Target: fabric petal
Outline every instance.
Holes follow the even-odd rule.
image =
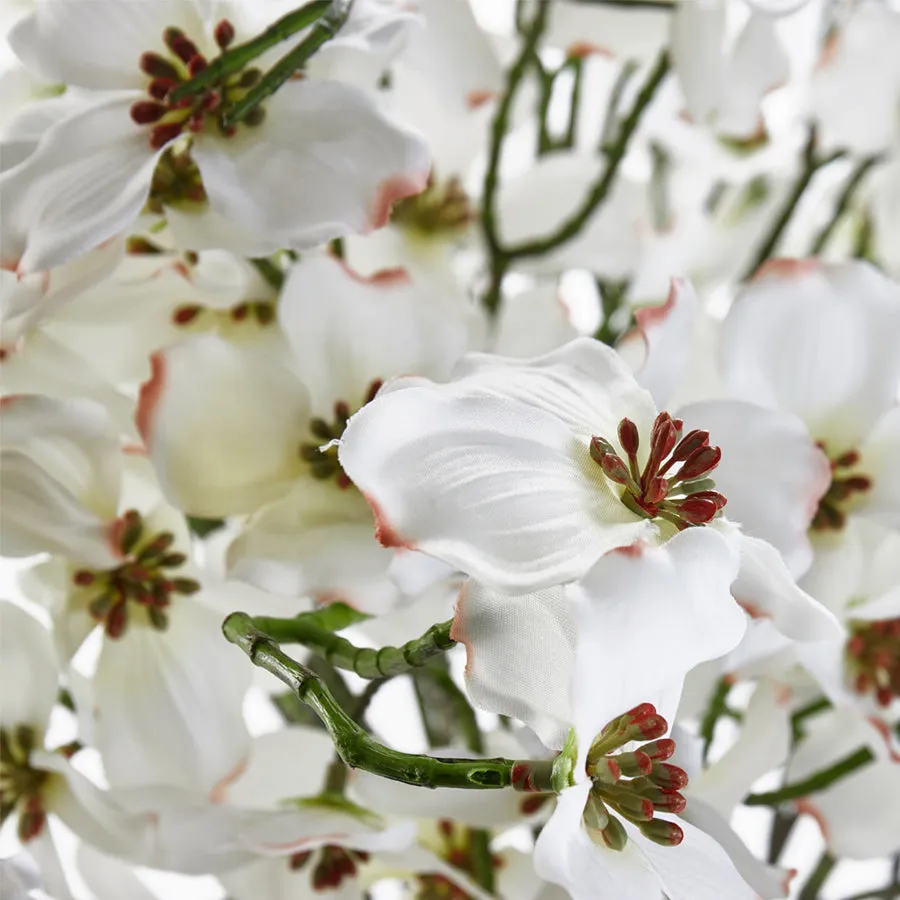
[[[532,358],[555,350],[577,337],[578,333],[571,320],[570,311],[563,300],[557,285],[541,286],[505,299],[500,309],[495,328],[493,352],[502,356],[521,358]]]
[[[693,2],[676,5],[672,18],[672,56],[690,119],[702,127],[713,124],[727,86],[726,79],[727,62],[724,51],[726,9],[724,4],[716,2]]]
[[[393,202],[425,189],[429,171],[427,148],[418,136],[383,117],[367,94],[337,82],[306,80],[286,84],[266,105],[266,121],[227,140],[204,134],[191,151],[200,169],[211,207],[219,214],[242,223],[253,233],[269,236],[269,253],[286,246],[302,250],[350,233],[361,233],[386,225]]]
[[[50,632],[36,619],[20,607],[7,600],[0,600],[0,681],[7,686],[16,686],[15,690],[6,689],[0,717],[3,727],[31,726],[36,734],[36,743],[40,744],[47,728],[58,690],[58,662]]]
[[[805,422],[814,440],[824,441],[830,456],[857,448],[880,417],[894,404],[900,375],[900,356],[895,351],[900,342],[900,288],[868,263],[858,261],[830,264],[815,261],[777,260],[769,264],[744,290],[732,306],[723,326],[719,357],[726,385],[741,398],[794,413]]]
[[[139,94],[118,94],[60,121],[45,133],[31,157],[0,179],[0,202],[19,237],[3,248],[4,259],[17,262],[20,271],[27,272],[56,267],[93,248],[132,225],[146,201],[156,163],[164,148],[152,150],[147,130],[133,123],[128,110]]]
[[[660,885],[657,877],[647,864],[635,841],[630,840],[622,851],[609,851],[593,843],[580,822],[591,785],[590,780],[565,789],[559,796],[556,809],[542,830],[535,845],[534,862],[537,874],[545,880],[564,887],[573,900],[646,900],[660,896]]]
[[[710,432],[710,444],[722,446],[722,458],[713,475],[717,489],[726,496],[728,518],[740,523],[748,534],[765,540],[778,549],[793,574],[800,575],[810,566],[813,552],[807,533],[820,501],[831,482],[831,469],[827,457],[814,443],[802,421],[790,414],[737,400],[714,400],[683,406],[678,412],[687,430],[698,428]]]
[[[589,459],[587,443],[580,444],[560,418],[516,400],[476,394],[465,381],[443,386],[421,385],[382,394],[352,418],[341,441],[340,461],[348,475],[367,498],[375,511],[377,535],[384,545],[414,547],[435,556],[497,589],[529,591],[568,581],[581,575],[606,549],[627,544],[654,528],[648,521],[640,521],[621,504],[597,466]]]
[[[334,401],[343,400],[354,411],[368,399],[373,383],[399,375],[415,374],[444,381],[466,349],[467,333],[460,306],[455,308],[432,296],[403,270],[391,269],[363,279],[340,261],[327,255],[302,260],[291,268],[278,304],[278,318],[296,356],[296,371],[311,393],[314,414],[332,418]]]
[[[900,479],[897,475],[897,461],[900,457],[900,406],[896,406],[885,414],[877,424],[860,450],[859,470],[872,480],[872,489],[865,494],[856,512],[892,529],[900,531]]]
[[[211,518],[251,511],[282,494],[305,466],[300,457],[299,446],[308,440],[309,406],[305,389],[280,362],[251,347],[237,347],[211,335],[198,337],[153,355],[151,379],[142,385],[136,420],[165,493],[173,504],[191,514]]]
[[[841,639],[842,632],[839,622],[831,612],[811,597],[795,583],[778,552],[767,542],[741,534],[740,539],[741,564],[739,572],[732,586],[732,592],[736,600],[754,617],[770,618],[778,631],[795,641],[808,642]]]
[[[131,900],[156,900],[156,896],[137,878],[132,867],[112,856],[102,853],[87,843],[82,842],[78,847],[76,853],[76,868],[96,900],[119,900],[123,897],[127,897]]]
[[[133,620],[120,640],[105,639],[94,678],[96,721],[96,745],[101,754],[108,780],[115,788],[167,784],[209,792],[243,763],[249,748],[249,739],[242,713],[242,703],[251,679],[251,669],[238,665],[232,649],[221,637],[221,617],[193,598],[177,598],[167,612],[170,620],[166,631],[159,631]]]
[[[682,531],[659,548],[637,545],[604,555],[582,580],[569,588],[574,607],[576,641],[573,689],[574,722],[579,741],[579,772],[592,740],[606,724],[640,703],[651,702],[669,722],[673,721],[685,675],[697,664],[722,656],[739,644],[746,627],[745,616],[731,597],[730,588],[738,567],[737,554],[727,540],[706,527]]]
[[[466,688],[474,704],[484,710],[515,717],[533,729],[548,747],[561,748],[572,721],[570,690],[575,657],[576,625],[570,600],[560,586],[522,595],[513,595],[497,592],[471,579],[462,589],[458,598],[451,636],[467,647]],[[546,665],[535,664],[536,659],[548,660]]]

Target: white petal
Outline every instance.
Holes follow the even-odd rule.
[[[759,682],[748,705],[737,740],[721,758],[717,760],[697,778],[692,778],[689,790],[692,798],[696,796],[705,801],[722,816],[728,818],[749,791],[754,782],[765,774],[779,767],[787,758],[791,745],[790,709],[791,689],[767,679]]]
[[[556,285],[538,286],[538,287],[505,299],[502,305],[497,319],[493,349],[498,355],[522,358],[531,358],[553,351],[577,337],[578,333],[572,323],[569,310],[564,302]]]
[[[769,544],[759,539],[740,535],[741,560],[740,569],[732,587],[733,596],[752,616],[770,618],[779,632],[796,641],[807,642],[840,639],[842,635],[841,627],[832,613],[797,586],[778,552]]]
[[[639,521],[621,504],[588,454],[587,443],[580,444],[564,422],[542,409],[514,400],[474,392],[465,381],[443,386],[423,385],[384,393],[352,418],[341,443],[340,458],[344,469],[374,508],[378,538],[387,546],[414,547],[454,565],[490,586],[508,590],[533,590],[570,580],[582,574],[606,549],[630,543],[653,528],[648,521]]]
[[[548,747],[560,748],[572,721],[571,682],[575,658],[576,626],[570,601],[561,588],[551,588],[525,595],[502,594],[472,580],[463,587],[458,599],[451,636],[466,646],[466,685],[470,698],[481,709],[515,717],[533,729]]]
[[[311,439],[306,430],[309,420],[307,391],[278,360],[270,358],[251,347],[236,347],[214,336],[201,336],[153,355],[151,379],[142,386],[136,421],[166,494],[175,505],[195,515],[213,517],[251,511],[282,494],[303,468],[298,447]]]
[[[565,2],[553,4],[546,38],[549,44],[569,50],[587,45],[597,52],[610,52],[622,59],[649,60],[666,42],[669,34],[671,11],[664,7],[621,7],[617,5],[602,5]]]
[[[807,532],[820,500],[830,484],[832,473],[827,457],[814,443],[802,421],[790,414],[740,401],[716,400],[687,405],[677,413],[684,420],[686,430],[699,428],[710,432],[710,444],[722,446],[722,460],[713,474],[717,489],[726,496],[728,518],[740,523],[748,534],[765,540],[777,548],[794,574],[802,574],[812,562],[812,551]]]
[[[660,885],[657,877],[647,864],[636,843],[629,840],[623,850],[618,852],[600,848],[591,841],[581,823],[582,814],[591,784],[587,781],[565,789],[559,796],[556,809],[542,831],[535,846],[534,859],[535,869],[540,877],[565,888],[573,900],[654,900],[660,896]]]
[[[196,11],[196,5],[186,0],[155,0],[151,3],[127,2],[120,0],[41,0],[33,15],[19,22],[9,37],[13,50],[31,71],[45,82],[69,84],[99,90],[142,89],[149,80],[139,67],[139,58],[143,52],[150,51],[169,55],[161,37],[167,26],[180,27],[194,38],[202,33],[202,21]]]
[[[0,600],[0,679],[6,686],[17,686],[15,690],[6,689],[0,719],[4,728],[27,725],[35,729],[38,745],[48,725],[51,711],[55,703],[58,687],[58,663],[50,632],[39,622],[22,608],[6,600]]]
[[[129,787],[162,784],[179,785],[199,791],[210,791],[240,766],[248,753],[249,740],[242,714],[243,697],[251,681],[251,669],[244,666],[221,636],[221,618],[193,598],[176,598],[169,610],[169,628],[158,632],[133,618],[121,639],[105,639],[94,678],[95,699],[97,711],[96,740],[111,785]]]
[[[299,870],[292,868],[289,858],[261,859],[241,868],[221,874],[218,879],[233,900],[256,900],[263,897],[267,900],[318,900],[322,895],[321,891],[314,890],[310,882],[315,860],[311,860]],[[356,879],[345,877],[336,891],[328,889],[329,900],[363,900],[362,890]]]
[[[765,864],[755,857],[743,841],[731,828],[726,820],[710,806],[691,795],[687,807],[680,815],[681,819],[712,837],[728,855],[743,880],[754,889],[762,900],[779,900],[787,895],[794,870],[784,870]]]
[[[4,258],[18,259],[19,270],[26,272],[57,266],[97,246],[130,226],[140,213],[149,192],[152,174],[161,151],[150,148],[148,130],[134,124],[128,112],[137,95],[130,93],[102,101],[84,111],[65,118],[45,133],[32,156],[0,180],[0,191],[5,215],[11,219],[23,237],[11,247],[4,247]]]
[[[677,5],[672,19],[672,54],[688,113],[693,121],[702,126],[712,123],[726,88],[726,60],[724,50],[726,15],[725,4],[713,0],[700,0]]]
[[[897,472],[897,461],[900,456],[900,407],[894,407],[885,414],[877,424],[862,447],[859,471],[871,478],[873,485],[870,491],[863,495],[858,511],[862,515],[893,529],[900,530],[900,479]]]
[[[864,261],[836,264],[789,260],[772,262],[737,298],[723,325],[720,359],[724,378],[731,390],[744,399],[793,412],[805,422],[814,439],[825,441],[830,454],[856,448],[882,414],[893,405],[900,376],[900,356],[895,351],[900,342],[900,288]]]
[[[641,702],[653,703],[663,717],[672,722],[685,676],[697,664],[724,655],[739,643],[745,631],[745,616],[731,598],[730,587],[737,570],[737,556],[724,537],[705,527],[683,531],[659,548],[638,545],[606,554],[570,592],[575,603],[576,653],[573,688],[574,724],[579,737],[579,760],[584,761],[591,742],[606,724]]]
[[[623,823],[632,841],[636,842],[659,878],[664,895],[673,900],[721,900],[726,897],[730,900],[758,900],[758,894],[742,878],[729,856],[711,836],[683,820],[679,823],[684,833],[684,840],[676,847],[662,846],[645,839],[634,825],[627,821]]]
[[[54,900],[75,900],[52,833],[49,828],[45,828],[36,838],[29,842],[28,851],[34,858],[40,871],[42,886]]]
[[[640,308],[635,311],[637,330],[645,345],[646,350],[643,365],[636,373],[636,380],[652,394],[655,402],[661,409],[665,408],[678,388],[688,369],[693,343],[694,324],[698,309],[698,300],[694,289],[690,282],[682,278],[673,278],[667,300],[662,306]]]
[[[89,844],[82,842],[78,847],[76,853],[76,865],[79,873],[89,888],[95,900],[120,900],[124,895],[131,900],[155,900],[155,895],[137,878],[132,867],[112,856],[101,853]]]
[[[419,137],[384,118],[367,94],[337,82],[307,80],[286,85],[266,105],[266,120],[256,128],[248,128],[228,140],[207,136],[196,142],[192,153],[202,173],[210,204],[216,212],[241,223],[252,232],[269,236],[270,253],[285,246],[303,250],[346,234],[363,232],[386,225],[393,202],[425,189],[429,166],[426,147]]]
[[[331,418],[334,401],[343,400],[354,411],[366,400],[373,383],[399,375],[420,375],[444,381],[466,348],[467,332],[460,311],[440,302],[440,298],[429,296],[426,288],[401,269],[386,270],[364,279],[338,260],[326,255],[303,260],[291,268],[279,300],[278,318],[296,356],[296,372],[311,392],[314,414]]]

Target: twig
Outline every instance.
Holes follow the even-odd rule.
[[[831,238],[841,219],[846,212],[856,192],[867,174],[874,165],[880,161],[881,157],[877,156],[871,156],[861,161],[854,170],[848,179],[838,199],[832,216],[828,223],[822,228],[813,241],[810,250],[810,255],[819,255]]]
[[[719,678],[700,726],[700,735],[703,740],[702,755],[703,763],[707,761],[709,752],[714,736],[717,723],[725,714],[728,696],[733,686],[733,679],[726,677]]]
[[[469,789],[499,789],[511,786],[518,790],[551,792],[553,781],[553,762],[546,760],[529,760],[517,761],[501,758],[481,759],[439,758],[396,751],[377,742],[355,722],[337,703],[320,678],[310,669],[285,655],[272,638],[255,628],[249,616],[243,613],[233,613],[224,622],[223,631],[227,639],[241,648],[254,664],[270,672],[290,687],[301,701],[311,707],[323,722],[341,758],[348,767],[362,769],[392,780],[423,787],[451,787]]]
[[[798,896],[798,900],[818,900],[820,891],[837,864],[836,858],[829,852],[825,851],[820,858],[818,864],[801,890]]]

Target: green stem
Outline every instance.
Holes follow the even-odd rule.
[[[414,680],[417,693],[421,699],[427,703],[430,692],[427,686],[429,684],[438,691],[444,700],[449,701],[452,719],[456,731],[460,734],[468,749],[475,753],[484,753],[483,738],[474,712],[467,698],[454,681],[446,664],[440,666],[433,664],[415,673]],[[425,718],[427,723],[429,718],[426,711]],[[446,744],[450,741],[441,741],[440,744]]]
[[[606,154],[608,148],[614,145],[614,137],[617,121],[617,111],[627,84],[639,67],[635,61],[629,60],[622,67],[618,73],[609,97],[603,122],[599,149],[602,153]]]
[[[499,789],[507,787],[530,792],[552,790],[552,760],[531,760],[517,761],[503,758],[479,759],[439,758],[396,751],[377,742],[355,722],[337,703],[320,678],[310,669],[285,655],[272,638],[255,627],[250,617],[243,613],[232,613],[223,624],[224,636],[243,650],[254,664],[274,675],[291,688],[299,699],[314,710],[324,724],[341,758],[348,767],[363,769],[379,776],[412,785],[432,788],[449,787],[468,789]]]
[[[506,248],[506,255],[511,259],[543,255],[577,236],[589,218],[606,199],[614,183],[631,139],[643,115],[669,71],[670,63],[667,51],[663,50],[659,55],[629,113],[619,127],[615,142],[608,146],[604,171],[574,214],[551,234]]]
[[[233,47],[212,61],[209,66],[189,81],[178,86],[170,95],[171,102],[176,102],[187,97],[193,96],[220,82],[228,76],[243,70],[252,61],[274,46],[284,41],[315,22],[328,10],[331,0],[314,0],[304,6],[287,14],[272,24],[260,35],[240,45]]]
[[[746,806],[775,806],[783,802],[803,798],[815,792],[823,790],[844,777],[873,761],[874,755],[868,747],[861,747],[852,754],[827,769],[817,773],[802,781],[787,785],[776,791],[748,795],[743,801]]]
[[[727,676],[719,679],[714,690],[706,711],[700,725],[700,735],[703,740],[702,755],[703,762],[706,763],[714,736],[716,727],[719,721],[725,714],[729,694],[733,686],[733,680]]]
[[[489,894],[495,894],[495,873],[493,856],[490,846],[491,835],[487,829],[470,829],[469,834],[469,857],[471,861],[473,879]]]
[[[384,647],[378,650],[358,647],[319,623],[314,612],[291,618],[255,617],[252,621],[253,626],[273,638],[276,642],[302,644],[324,658],[335,667],[354,672],[362,678],[371,679],[396,676],[424,666],[430,660],[455,646],[455,642],[449,636],[452,620],[432,626],[421,637],[411,640],[399,647]]]
[[[832,217],[816,236],[811,246],[810,255],[819,255],[828,243],[842,218],[846,212],[856,192],[870,170],[881,159],[878,155],[861,160],[848,179],[837,201]]]
[[[246,95],[223,115],[223,124],[226,128],[237,124],[252,110],[274,93],[304,65],[321,47],[335,36],[348,19],[353,0],[332,0],[327,10],[316,18],[309,33],[298,45],[279,60]]]
[[[819,157],[816,152],[817,130],[812,125],[803,153],[803,168],[792,190],[768,234],[742,278],[743,281],[749,280],[766,261],[772,257],[802,198],[817,172],[826,165],[841,157],[843,152],[837,151],[825,157]]]
[[[772,826],[769,838],[769,845],[767,855],[767,862],[771,865],[776,865],[788,841],[799,816],[794,814],[789,814],[776,809],[773,816]]]
[[[257,270],[267,283],[277,291],[281,291],[285,278],[285,272],[271,260],[262,256],[261,258],[251,258],[249,261]]]
[[[811,702],[794,712],[791,717],[792,736],[795,743],[803,737],[802,725],[806,719],[817,715],[832,708],[832,705],[829,699],[825,697],[821,697],[816,700]]]
[[[837,863],[836,858],[826,850],[820,858],[818,864],[801,890],[798,896],[798,900],[818,900],[821,890]]]
[[[510,263],[501,245],[498,232],[496,203],[499,184],[499,171],[513,103],[532,61],[537,58],[537,48],[546,27],[551,4],[540,3],[531,23],[523,32],[523,42],[519,53],[507,75],[505,89],[498,105],[491,127],[488,161],[482,191],[481,225],[490,260],[490,282],[482,303],[492,316],[498,311],[502,297],[502,282]]]

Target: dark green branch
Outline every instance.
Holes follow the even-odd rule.
[[[356,723],[336,702],[322,681],[313,671],[284,654],[272,638],[255,628],[250,617],[243,613],[233,613],[224,622],[223,631],[227,639],[241,648],[254,664],[270,672],[291,688],[300,700],[312,708],[323,722],[341,758],[348,767],[363,769],[379,776],[412,785],[432,788],[497,789],[508,787],[528,791],[551,791],[552,760],[516,761],[502,758],[482,759],[439,758],[396,751],[377,742]]]
[[[481,225],[490,260],[489,285],[482,301],[489,313],[495,314],[500,306],[502,281],[511,263],[500,244],[497,221],[496,207],[500,165],[513,102],[530,67],[537,58],[537,48],[546,26],[550,8],[550,3],[540,3],[531,23],[523,32],[523,42],[519,53],[507,75],[505,88],[497,108],[491,127],[488,161],[482,191]]]
[[[874,760],[874,755],[868,747],[861,747],[852,754],[829,768],[813,775],[802,781],[787,785],[775,791],[748,795],[743,801],[746,806],[775,806],[781,803],[806,797],[816,792],[821,791]]]
[[[820,858],[818,864],[801,890],[798,896],[798,900],[819,900],[821,890],[837,863],[836,859],[830,852],[825,851]]]
[[[806,144],[803,151],[803,167],[799,176],[767,236],[742,277],[744,281],[750,279],[765,262],[773,256],[781,239],[801,200],[817,172],[826,165],[843,156],[843,151],[836,151],[825,157],[821,157],[816,153],[817,133],[815,126],[811,126]]]
[[[271,48],[284,41],[315,22],[329,9],[331,0],[314,0],[304,6],[287,14],[267,28],[262,34],[240,45],[233,47],[212,61],[209,66],[189,81],[182,84],[172,91],[170,98],[173,102],[198,94],[217,84],[228,76],[241,71],[252,61]]]
[[[703,763],[707,761],[710,748],[714,737],[716,726],[721,718],[726,714],[728,696],[733,686],[733,679],[726,676],[719,679],[715,687],[707,709],[701,722],[700,735],[703,740],[702,755]]]
[[[847,211],[856,192],[870,170],[881,158],[876,155],[865,159],[860,162],[849,177],[837,201],[832,217],[816,236],[810,248],[810,255],[819,255],[823,250],[831,238],[841,219]]]
[[[223,114],[223,125],[227,128],[239,123],[247,114],[275,92],[289,79],[326,43],[333,38],[348,19],[353,0],[332,0],[328,10],[316,19],[309,33],[301,42],[278,61],[248,93]]]
[[[281,291],[285,278],[285,272],[269,258],[262,257],[260,258],[252,258],[248,260],[257,270],[267,283],[277,291]]]
[[[543,255],[567,242],[578,235],[590,217],[605,200],[616,179],[621,162],[626,154],[631,139],[639,124],[644,112],[654,97],[658,88],[669,72],[670,64],[668,53],[664,50],[659,55],[629,113],[618,128],[615,142],[607,148],[606,161],[602,175],[589,192],[576,212],[551,234],[506,248],[506,255],[512,259]]]
[[[449,636],[452,620],[431,627],[420,637],[412,640],[399,647],[384,647],[378,650],[358,647],[346,639],[334,633],[334,629],[323,623],[319,613],[305,613],[292,618],[254,617],[252,625],[280,643],[297,643],[306,646],[338,668],[354,672],[362,678],[372,679],[396,676],[424,666],[428,661],[452,648],[456,644]]]

